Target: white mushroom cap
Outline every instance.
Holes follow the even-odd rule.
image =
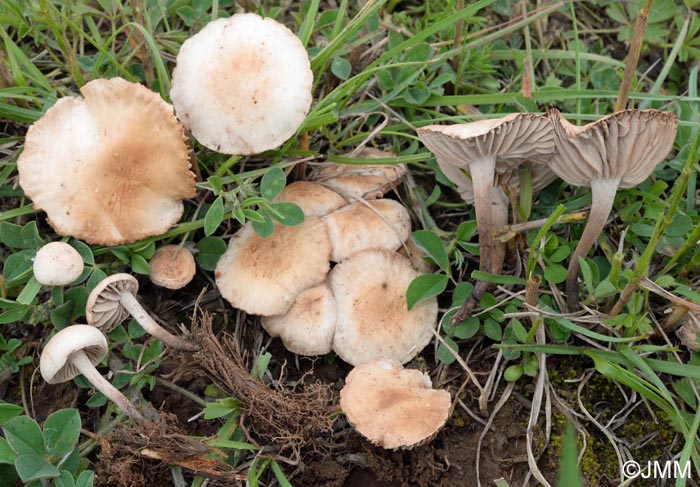
[[[318,183],[307,181],[298,181],[287,185],[274,200],[276,202],[287,202],[296,204],[303,210],[305,217],[322,217],[346,205],[347,201],[342,196],[330,189]]]
[[[342,195],[350,202],[361,199],[373,199],[380,198],[390,190],[399,185],[401,180],[406,175],[406,167],[402,164],[391,164],[377,165],[363,164],[359,165],[353,164],[343,164],[328,162],[319,166],[312,175],[313,179],[320,182]],[[395,158],[396,154],[372,148],[364,148],[355,156],[359,158]]]
[[[357,253],[334,268],[330,275],[330,284],[337,303],[337,322],[333,345],[334,351],[345,361],[354,365],[381,358],[392,359],[402,363],[410,361],[430,342],[437,319],[438,309],[437,300],[432,298],[419,302],[409,311],[407,307],[406,292],[410,282],[420,274],[413,268],[409,260],[395,252],[383,250],[367,250]]]
[[[305,118],[311,105],[313,76],[306,50],[300,41],[288,28],[272,19],[263,18],[251,12],[211,22],[183,44],[178,55],[170,94],[178,116],[191,131],[200,143],[216,151],[229,154],[254,154],[278,147],[295,133]]]
[[[187,249],[178,245],[166,245],[157,249],[149,261],[150,271],[149,278],[155,284],[162,287],[170,289],[180,289],[191,282],[196,272],[196,265],[195,260],[191,252]]]
[[[267,316],[285,314],[301,292],[324,281],[330,268],[330,257],[331,247],[325,227],[319,218],[309,216],[300,226],[277,226],[271,236],[263,238],[256,234],[250,224],[244,225],[231,239],[227,250],[218,262],[215,273],[216,283],[223,297],[235,307],[252,314]]]
[[[359,201],[346,206],[322,218],[327,228],[332,248],[331,260],[335,262],[341,262],[357,252],[368,249],[379,249],[396,250],[408,239],[411,229],[410,215],[405,207],[396,201],[387,199],[367,201]]]
[[[299,295],[289,311],[284,315],[277,316],[263,317],[261,321],[263,328],[272,336],[279,336],[288,350],[301,355],[323,355],[331,352],[336,322],[336,309],[335,300],[329,286],[325,283],[304,291]]]
[[[451,405],[451,397],[448,391],[432,389],[432,385],[429,377],[417,370],[405,369],[397,362],[385,358],[356,366],[348,375],[340,395],[340,405],[348,420],[359,432],[373,443],[387,449],[412,447],[430,440],[446,422],[449,416]]]
[[[190,171],[189,155],[182,126],[173,115],[172,108],[155,93],[141,85],[115,78],[93,80],[80,88],[84,97],[67,97],[59,100],[28,130],[24,150],[17,162],[20,184],[36,208],[45,211],[53,228],[61,235],[72,236],[92,244],[119,245],[162,233],[178,221],[183,211],[182,199],[195,196],[194,176]]]
[[[73,247],[66,243],[62,242],[52,242],[41,247],[34,258],[33,267],[34,276],[40,284],[52,286],[61,286],[70,284],[81,276],[84,268],[83,260],[79,253]]]
[[[74,325],[65,328],[58,332],[46,345],[41,355],[40,364],[40,372],[45,381],[51,384],[61,383],[72,379],[82,373],[70,362],[69,357],[77,351],[82,350],[95,366],[107,355],[108,345],[106,338],[102,332],[96,328],[88,325]]]

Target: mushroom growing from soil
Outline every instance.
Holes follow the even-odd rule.
[[[106,355],[108,351],[108,344],[105,336],[100,330],[88,325],[75,325],[64,328],[54,335],[45,346],[40,359],[40,372],[45,381],[51,385],[68,381],[81,374],[99,391],[116,404],[118,408],[133,420],[143,424],[147,422],[145,418],[129,400],[97,371],[95,367]]]
[[[306,217],[322,217],[348,204],[347,202],[341,195],[319,183],[308,181],[297,181],[286,186],[274,200],[276,202],[287,202],[297,204],[301,209]]]
[[[150,280],[155,284],[161,287],[174,290],[183,288],[192,281],[196,272],[196,265],[193,254],[186,248],[176,245],[166,245],[157,249],[154,253],[149,262],[150,271],[149,276]]]
[[[439,165],[448,177],[457,170],[468,173],[473,185],[474,200],[479,236],[480,258],[480,270],[490,273],[493,260],[494,246],[493,232],[494,224],[492,212],[493,188],[496,173],[508,171],[528,161],[533,164],[545,162],[554,152],[554,139],[551,126],[546,117],[523,113],[514,113],[501,118],[480,120],[475,122],[445,126],[433,125],[418,129],[418,135],[423,143],[435,154]]]
[[[555,108],[548,112],[556,135],[555,140],[558,154],[550,160],[550,166],[555,173],[569,184],[576,186],[587,186],[591,188],[592,202],[588,223],[571,258],[566,281],[568,307],[571,312],[579,308],[578,287],[579,257],[585,257],[604,227],[611,210],[618,188],[631,188],[647,179],[657,165],[666,157],[673,147],[678,120],[674,113],[655,110],[626,110],[615,113],[587,125],[577,126],[568,122]]]
[[[113,246],[128,243],[164,232],[179,220],[183,211],[182,198],[195,197],[195,180],[190,168],[189,155],[184,136],[184,129],[174,116],[172,107],[144,86],[118,78],[93,80],[80,88],[84,97],[62,97],[28,130],[24,149],[17,162],[20,185],[35,207],[46,212],[51,225],[58,234],[83,240],[88,243]]]
[[[160,326],[155,321],[141,305],[136,298],[138,290],[138,281],[131,275],[122,273],[110,276],[99,282],[89,295],[86,306],[86,318],[89,324],[109,333],[125,319],[130,316],[139,323],[146,332],[160,340],[167,345],[173,348],[189,351],[196,351],[200,348],[189,340],[175,336]]]
[[[451,406],[451,397],[448,391],[433,389],[429,376],[417,370],[404,369],[399,363],[392,360],[380,359],[357,366],[348,374],[343,388],[340,393],[340,405],[348,420],[361,434],[373,443],[386,449],[411,448],[426,443],[441,429],[449,417]]]
[[[50,286],[62,286],[70,284],[81,276],[84,268],[84,263],[82,258],[75,248],[64,242],[51,242],[41,247],[34,258],[33,267],[34,276],[39,284]]]
[[[178,117],[189,128],[200,143],[218,152],[243,155],[255,154],[278,147],[295,133],[305,118],[311,105],[313,76],[306,50],[297,36],[285,26],[270,18],[263,18],[251,12],[209,22],[201,31],[184,42],[177,57],[170,94]]]

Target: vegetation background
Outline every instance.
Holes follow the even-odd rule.
[[[438,293],[444,315],[438,340],[410,365],[429,372],[436,385],[451,390],[456,406],[447,428],[431,443],[409,451],[385,452],[362,440],[339,414],[321,449],[299,444],[292,452],[247,438],[238,425],[241,398],[228,397],[217,384],[202,377],[178,380],[168,376],[179,361],[132,322],[110,334],[115,385],[177,416],[182,434],[215,437],[229,464],[252,485],[424,486],[491,485],[526,485],[544,481],[575,486],[577,462],[585,485],[606,486],[623,484],[620,468],[626,460],[691,460],[694,477],[700,476],[699,408],[700,356],[683,348],[663,324],[673,305],[668,296],[700,304],[700,216],[697,209],[698,72],[700,68],[700,4],[696,1],[653,0],[629,97],[629,107],[671,110],[681,119],[674,151],[641,186],[619,192],[607,229],[582,267],[583,314],[572,316],[559,313],[566,263],[584,225],[556,222],[560,215],[588,209],[590,193],[557,181],[538,195],[524,194],[518,210],[521,219],[545,221],[511,238],[507,276],[487,277],[497,283],[468,320],[451,327],[449,313],[469,295],[478,261],[473,208],[462,202],[415,135],[415,128],[432,123],[457,123],[514,111],[542,112],[556,106],[569,120],[584,123],[613,112],[641,0],[616,1],[404,0],[307,0],[302,2],[149,0],[4,0],[0,7],[0,257],[3,263],[0,310],[0,485],[236,485],[243,480],[212,478],[141,456],[125,438],[122,417],[81,379],[63,386],[46,386],[35,373],[42,345],[55,330],[83,320],[86,295],[100,279],[117,271],[145,275],[156,244],[184,242],[198,251],[196,281],[179,293],[165,291],[143,282],[141,298],[163,321],[191,323],[196,307],[214,313],[214,330],[227,330],[246,353],[245,367],[270,386],[293,394],[307,372],[337,392],[349,368],[333,355],[313,361],[289,354],[261,330],[257,321],[221,302],[211,273],[229,238],[245,220],[265,217],[270,201],[260,195],[261,178],[273,167],[284,169],[288,181],[305,177],[302,166],[325,160],[352,164],[368,162],[346,154],[362,144],[396,152],[395,162],[408,164],[410,176],[396,195],[412,209],[415,229],[431,232],[423,247],[440,267],[437,289],[423,288],[417,297]],[[223,156],[192,142],[198,175],[198,196],[187,203],[183,222],[162,236],[110,249],[71,241],[84,258],[87,268],[79,281],[68,288],[41,289],[32,278],[31,261],[39,245],[59,239],[17,186],[16,162],[27,128],[59,98],[74,95],[90,79],[116,76],[143,83],[167,100],[174,61],[181,43],[213,19],[244,11],[273,17],[297,33],[307,47],[315,77],[314,103],[299,133],[278,150],[247,158]],[[545,315],[533,315],[524,304],[523,284],[534,275],[544,279],[536,297]],[[626,285],[634,294],[618,316],[607,315]],[[568,421],[576,427],[578,437],[563,434]],[[537,326],[546,328],[545,340],[535,340]],[[649,479],[635,485],[658,485]]]

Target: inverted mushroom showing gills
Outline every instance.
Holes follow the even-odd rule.
[[[524,162],[541,163],[550,158],[554,149],[554,139],[551,126],[546,117],[531,114],[515,113],[501,118],[481,120],[475,122],[445,126],[433,125],[418,129],[418,134],[421,140],[436,156],[438,163],[448,177],[457,171],[468,173],[472,184],[479,237],[480,257],[480,270],[490,273],[494,249],[492,208],[494,179],[497,172],[505,172],[517,167]]]
[[[141,305],[135,297],[138,290],[138,281],[132,276],[128,274],[115,274],[104,279],[94,288],[88,297],[86,308],[86,316],[88,323],[108,333],[118,326],[123,320],[130,316],[139,323],[146,332],[157,338],[172,348],[190,351],[196,351],[200,348],[190,341],[172,334],[159,325],[155,321]]]
[[[59,99],[28,131],[24,149],[17,163],[20,185],[35,207],[45,211],[54,230],[61,235],[75,237],[91,244],[120,245],[165,232],[180,219],[183,211],[182,199],[195,196],[195,179],[190,170],[189,154],[184,137],[184,129],[174,116],[172,108],[155,93],[141,85],[116,78],[92,80],[80,89],[84,97],[69,97]]]
[[[130,401],[98,372],[95,367],[106,355],[108,351],[108,346],[106,338],[102,332],[90,325],[74,325],[65,328],[54,335],[49,341],[42,352],[40,360],[40,372],[45,381],[51,384],[66,382],[81,374],[120,409],[132,419],[140,423],[146,423],[146,419]]]
[[[84,263],[82,258],[75,248],[64,242],[52,242],[41,247],[34,258],[33,267],[34,276],[40,284],[52,286],[62,286],[70,284],[81,276],[84,268]]]
[[[429,376],[417,370],[404,369],[397,361],[381,359],[357,366],[348,375],[340,395],[340,405],[348,420],[359,432],[373,443],[386,449],[409,448],[422,444],[431,439],[447,421],[451,406],[451,398],[448,391],[433,389]]]
[[[555,140],[558,154],[550,161],[551,168],[557,175],[570,184],[577,186],[587,186],[591,188],[592,202],[588,223],[571,258],[566,281],[568,306],[571,312],[578,309],[578,287],[579,257],[585,257],[603,229],[611,210],[618,188],[630,188],[644,181],[673,148],[678,120],[674,113],[655,110],[627,110],[615,113],[589,124],[580,127],[570,123],[554,108],[548,113],[556,135]]]
[[[299,39],[288,28],[272,19],[249,13],[212,21],[197,34],[184,42],[177,57],[170,94],[178,116],[200,142],[208,148],[227,154],[250,155],[278,147],[295,133],[305,118],[311,105],[313,76],[306,50]]]

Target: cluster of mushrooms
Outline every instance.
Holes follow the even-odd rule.
[[[170,94],[172,106],[146,87],[120,78],[92,80],[81,88],[82,97],[62,97],[29,130],[18,163],[20,185],[37,210],[43,210],[57,234],[97,245],[116,246],[163,234],[183,217],[183,199],[196,197],[195,176],[191,168],[189,141],[185,128],[205,147],[229,155],[251,155],[278,147],[298,130],[311,107],[313,78],[307,53],[298,38],[282,24],[253,14],[241,14],[212,22],[184,43],[177,58]],[[305,221],[297,226],[277,225],[272,235],[264,240],[247,224],[234,235],[216,270],[216,282],[223,296],[239,309],[262,316],[263,326],[294,352],[315,355],[333,351],[357,368],[348,376],[340,403],[350,422],[374,442],[390,448],[414,445],[434,434],[449,417],[450,393],[433,390],[428,375],[402,368],[428,344],[437,325],[438,306],[434,297],[407,310],[406,289],[415,276],[430,269],[410,237],[411,225],[409,211],[395,200],[380,198],[399,183],[406,169],[399,165],[346,166],[326,162],[317,166],[311,180],[289,184],[276,200],[297,203],[305,213]],[[147,423],[147,417],[95,369],[108,352],[107,333],[129,318],[170,348],[192,352],[200,347],[184,331],[161,325],[137,300],[138,281],[129,274],[114,274],[97,284],[88,297],[85,313],[87,324],[75,324],[58,331],[44,347],[39,367],[47,383],[66,382],[81,373],[136,423]],[[72,284],[83,274],[84,262],[74,247],[64,241],[47,244],[34,258],[34,278],[47,286]],[[196,273],[196,262],[185,244],[158,247],[149,264],[152,283],[175,290],[186,286]],[[394,156],[367,148],[361,155],[369,158]]]

